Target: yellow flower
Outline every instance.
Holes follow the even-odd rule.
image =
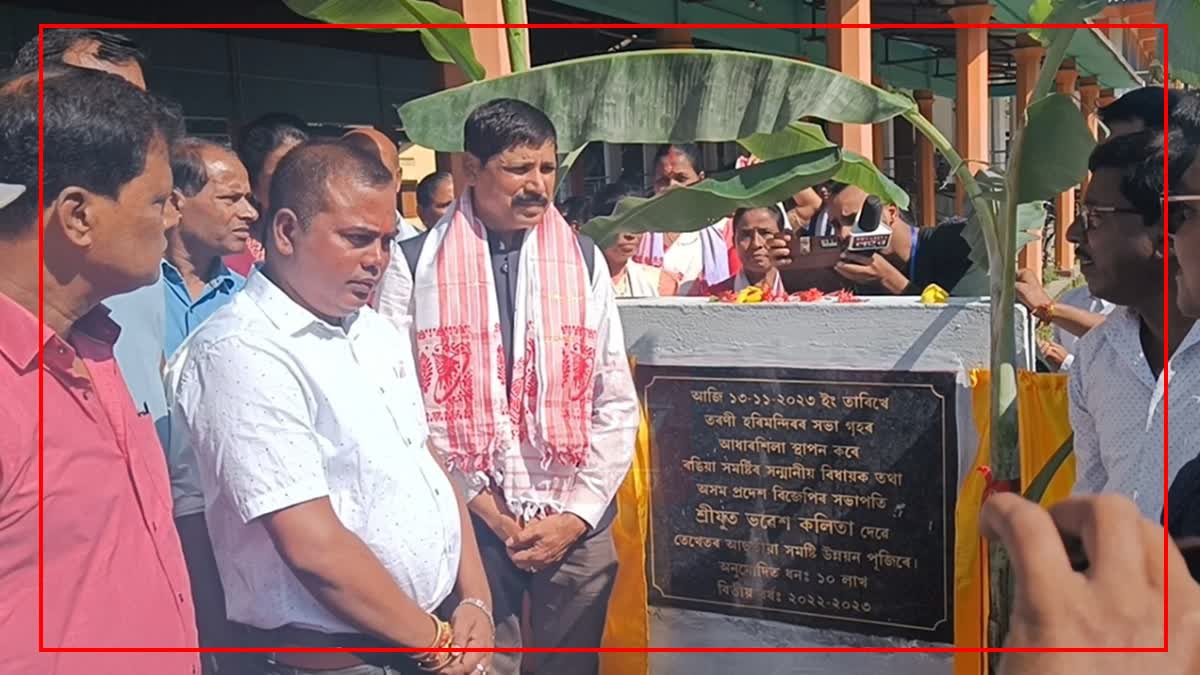
[[[762,302],[764,295],[763,289],[757,286],[749,286],[741,291],[738,295],[735,302],[738,304],[749,304]]]
[[[923,291],[920,297],[920,302],[925,305],[938,304],[945,304],[949,297],[948,292],[936,284],[929,284]]]

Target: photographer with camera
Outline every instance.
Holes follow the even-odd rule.
[[[950,292],[970,270],[970,245],[962,236],[965,219],[950,217],[934,228],[917,228],[903,211],[891,204],[884,205],[857,186],[834,183],[824,209],[828,215],[828,225],[824,232],[814,232],[814,239],[822,240],[835,238],[842,253],[832,268],[843,285],[863,294],[884,295],[918,295],[930,284],[936,284]],[[811,268],[800,260],[804,254],[796,248],[796,235],[785,233],[769,242],[771,255],[789,293],[803,289],[802,275],[788,273],[793,268]]]

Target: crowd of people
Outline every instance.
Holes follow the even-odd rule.
[[[854,185],[820,185],[778,206],[742,209],[694,233],[620,232],[597,245],[576,226],[641,190],[619,183],[561,210],[554,205],[558,150],[552,120],[525,102],[500,98],[473,109],[466,122],[462,185],[443,172],[418,182],[418,223],[396,210],[402,180],[395,142],[379,130],[355,128],[339,139],[313,138],[292,114],[269,114],[241,128],[232,148],[186,135],[180,107],[146,89],[143,54],[122,35],[92,30],[47,30],[40,94],[36,39],[0,81],[0,429],[0,673],[270,674],[521,673],[523,646],[561,650],[537,655],[538,673],[594,673],[618,564],[612,538],[616,493],[630,466],[640,416],[617,309],[617,298],[716,294],[753,287],[783,292],[795,235],[849,238],[869,196]],[[1105,114],[1111,135],[1093,152],[1083,210],[1070,230],[1088,286],[1083,301],[1054,301],[1028,270],[1020,276],[1019,296],[1035,316],[1078,341],[1057,338],[1070,385],[1080,495],[1047,511],[1008,493],[989,498],[981,520],[985,532],[1009,548],[1018,582],[1009,646],[1017,647],[1157,647],[1170,631],[1170,654],[1022,654],[1005,659],[1005,673],[1193,672],[1200,663],[1200,592],[1178,547],[1162,547],[1163,522],[1176,539],[1200,534],[1200,450],[1191,429],[1200,418],[1200,364],[1192,322],[1200,313],[1200,107],[1194,94],[1173,92],[1171,113],[1163,120],[1161,88],[1130,93]],[[886,205],[880,216],[893,235],[883,251],[843,256],[833,272],[851,285],[878,293],[913,294],[932,283],[951,289],[969,266],[961,218],[918,229],[902,210]],[[659,151],[653,188],[656,193],[697,183],[705,176],[695,147],[676,143]],[[279,651],[241,654],[46,652],[38,648],[252,647]],[[1063,538],[1081,540],[1088,568],[1069,558]],[[1163,470],[1173,481],[1169,514],[1163,515]],[[1161,454],[1168,402],[1172,411],[1166,467]],[[1169,580],[1171,616],[1163,626],[1163,592]]]

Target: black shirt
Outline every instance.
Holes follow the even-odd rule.
[[[910,261],[910,268],[900,270],[909,280],[909,284],[900,295],[918,295],[930,284],[936,284],[950,293],[970,269],[972,263],[970,257],[971,247],[962,235],[967,220],[960,218],[947,218],[933,228],[919,228],[914,261]]]

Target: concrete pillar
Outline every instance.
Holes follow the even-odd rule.
[[[1097,77],[1080,78],[1078,83],[1080,96],[1080,108],[1092,137],[1098,140],[1099,120],[1097,112],[1100,89]],[[1089,172],[1085,177],[1081,189],[1081,194],[1086,193],[1087,187],[1090,181],[1091,173]]]
[[[606,183],[612,183],[618,180],[622,172],[622,146],[618,144],[603,143],[603,153],[604,167]]]
[[[489,78],[498,77],[512,72],[504,30],[500,28],[469,28],[471,44],[477,59],[484,68]],[[500,0],[439,0],[440,5],[458,12],[464,17],[466,23],[501,24],[505,22]],[[463,170],[461,153],[453,153],[449,157],[439,156],[438,170],[448,170],[453,174],[455,186],[465,186],[466,182]],[[456,64],[442,64],[442,82],[445,89],[468,83],[469,79]],[[528,66],[530,42],[526,40],[527,47],[525,56]]]
[[[1097,104],[1097,109],[1099,110],[1104,108],[1113,103],[1117,98],[1114,89],[1101,89]],[[1099,130],[1097,132],[1099,135]]]
[[[936,177],[934,150],[932,143],[924,134],[917,133],[917,141],[918,193],[917,197],[918,217],[922,227],[933,227],[937,221],[936,204]],[[933,119],[934,93],[929,90],[918,90],[914,93],[921,115],[932,123]]]
[[[643,144],[642,149],[643,183],[642,188],[647,190],[652,186],[655,167],[655,157],[658,150],[658,146],[650,144]]]
[[[660,28],[655,30],[656,36],[656,46],[659,48],[692,48],[694,45],[690,29],[680,28]]]
[[[989,63],[988,29],[984,27],[956,29],[957,75],[957,107],[956,140],[957,150],[965,162],[968,170],[974,173],[990,164],[989,131]],[[986,4],[964,4],[949,8],[948,12],[954,23],[972,25],[987,24],[992,16],[993,6]],[[961,214],[965,197],[963,186],[959,182],[956,194],[956,205]]]
[[[1072,273],[1074,265],[1074,250],[1066,236],[1067,230],[1076,216],[1075,201],[1075,189],[1071,188],[1056,197],[1055,202],[1056,219],[1055,236],[1055,258],[1057,270],[1060,276],[1068,276]],[[1057,92],[1071,96],[1075,93],[1078,76],[1073,59],[1066,59],[1060,67],[1055,80]]]
[[[1037,40],[1023,34],[1017,37],[1017,48],[1012,52],[1017,64],[1015,106],[1013,121],[1013,131],[1020,127],[1024,126],[1026,113],[1041,64],[1045,54],[1045,50]]]
[[[1017,39],[1017,47],[1013,53],[1017,62],[1016,87],[1014,113],[1011,126],[1014,140],[1018,130],[1026,124],[1025,116],[1041,65],[1046,51],[1038,41],[1022,33]],[[1040,275],[1043,266],[1044,252],[1043,240],[1040,234],[1018,253],[1018,267],[1032,269]]]
[[[827,64],[833,69],[866,82],[872,82],[871,29],[830,29],[827,34]],[[874,159],[874,138],[870,125],[831,125],[830,139],[845,149],[858,153],[869,159]],[[826,12],[828,23],[857,24],[869,24],[871,19],[870,0],[828,0]]]

